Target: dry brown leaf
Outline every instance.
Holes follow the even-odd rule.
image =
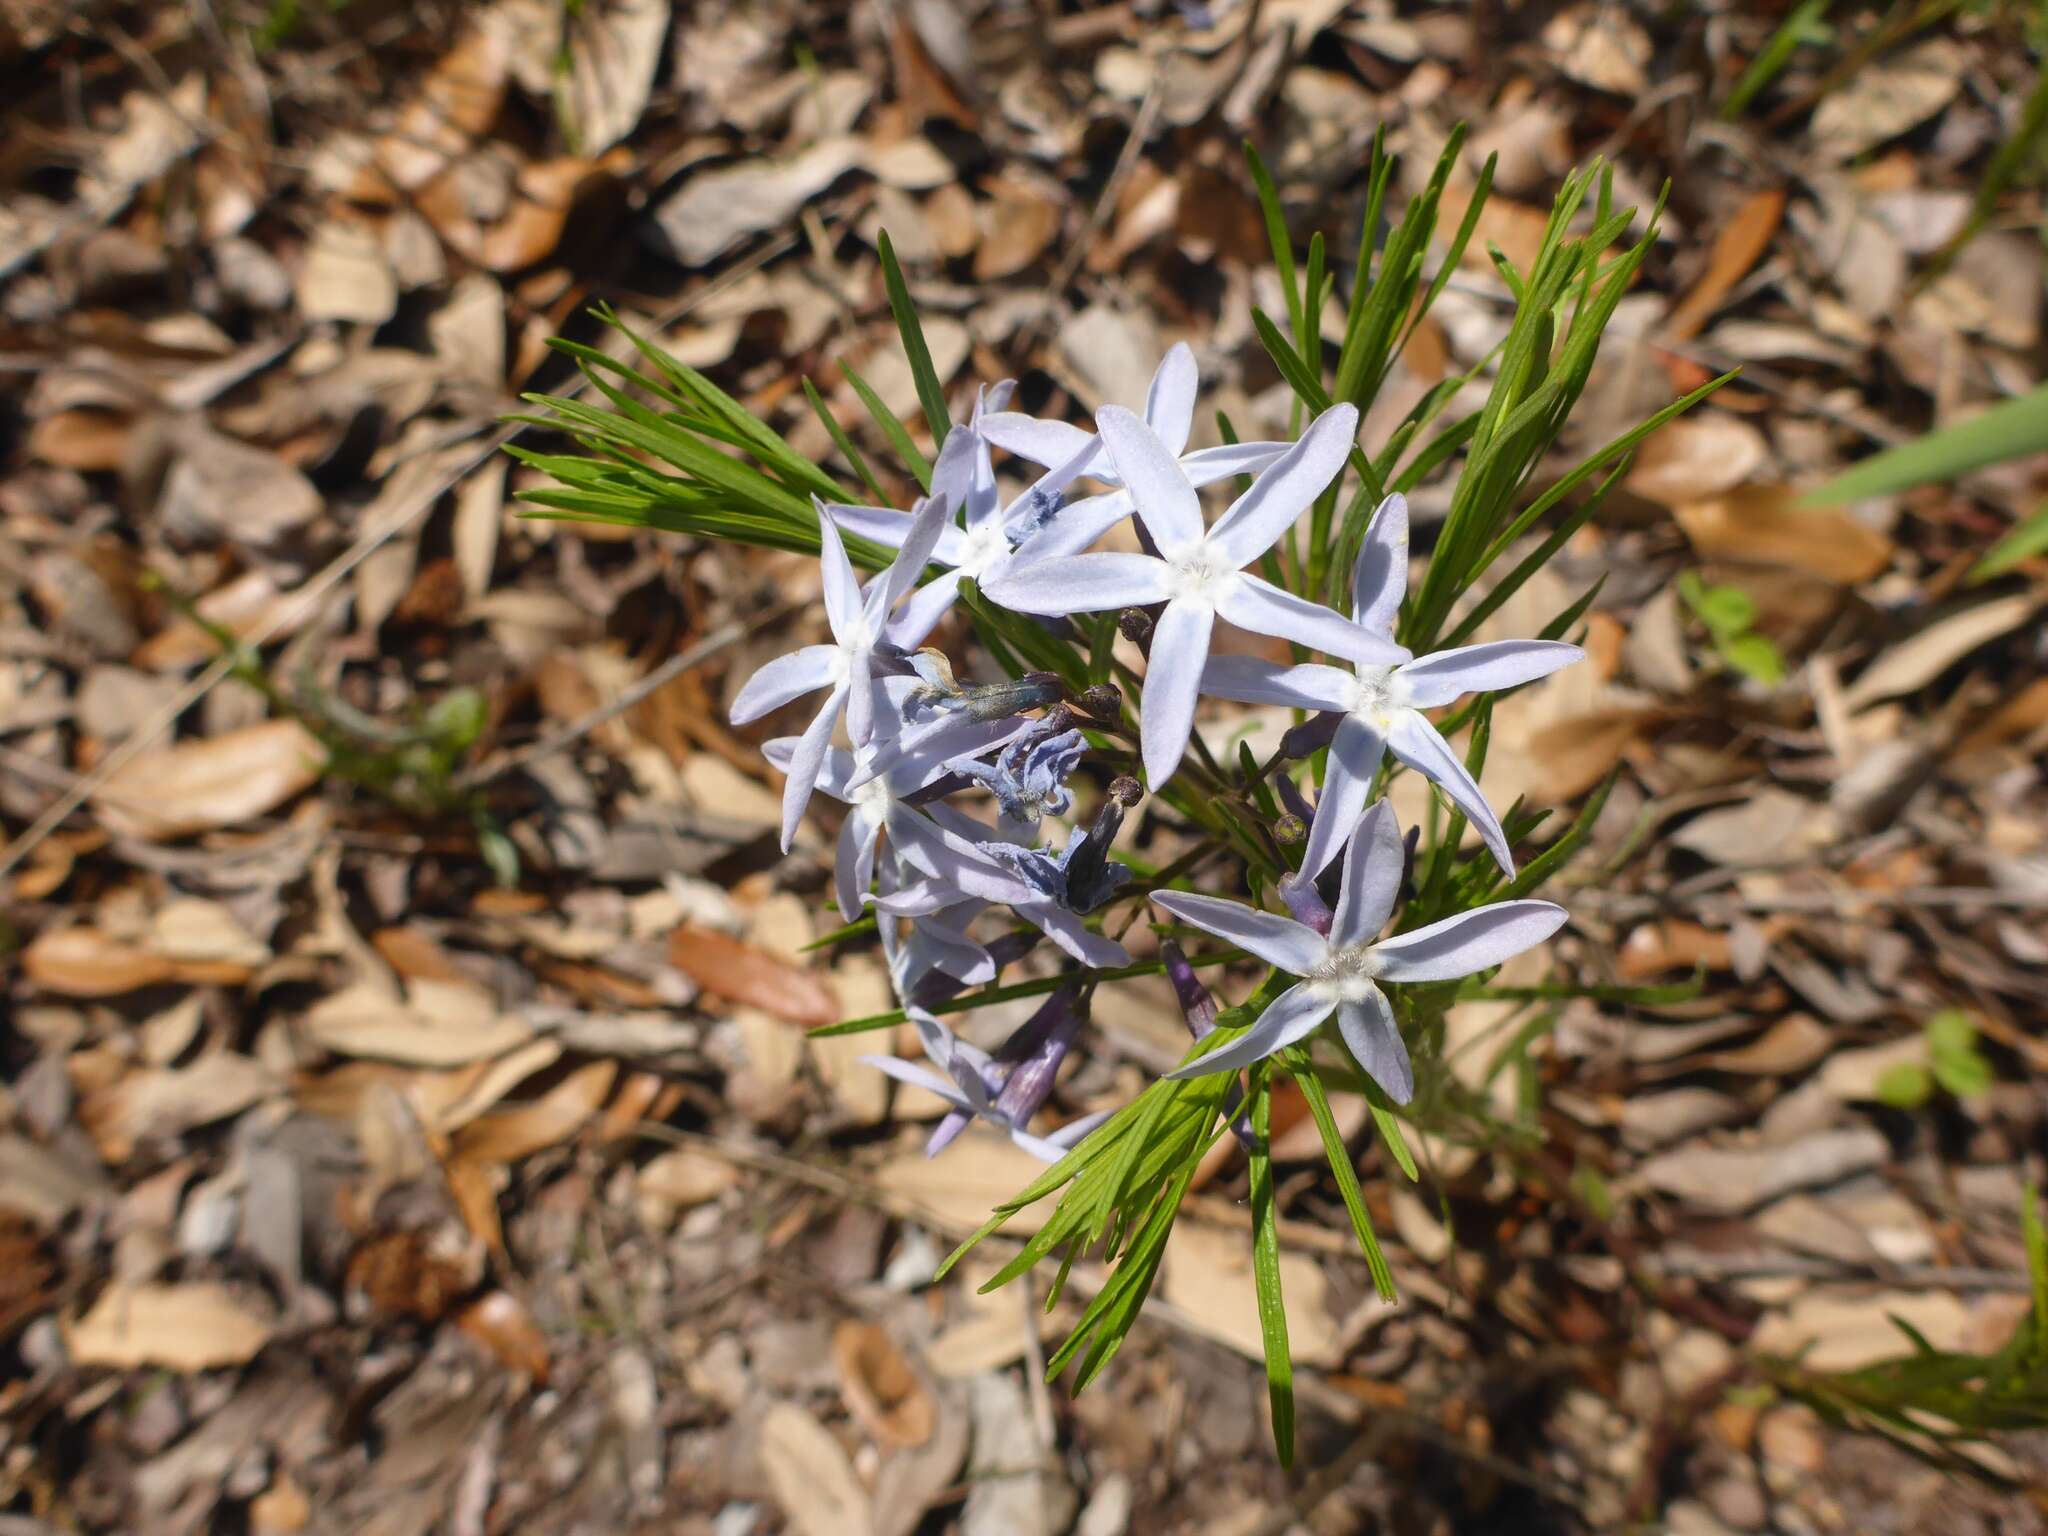
[[[865,146],[855,137],[847,135],[817,143],[790,160],[778,162],[755,159],[694,175],[654,209],[654,220],[684,265],[703,266],[750,236],[783,226],[809,201],[862,161]]]
[[[1541,34],[1544,46],[1557,58],[1559,68],[1570,78],[1599,90],[1625,96],[1639,95],[1648,85],[1646,69],[1653,55],[1652,42],[1642,26],[1618,7],[1603,4],[1583,4],[1555,16]]]
[[[833,1357],[842,1393],[849,1410],[876,1442],[888,1448],[911,1449],[927,1443],[935,1426],[937,1407],[933,1394],[893,1340],[879,1325],[849,1318],[838,1324],[833,1336]]]
[[[644,113],[663,54],[663,45],[671,20],[671,0],[601,0],[597,3],[568,8],[569,34],[564,110],[575,127],[574,145],[588,155],[602,152],[629,135]]]
[[[1251,1242],[1246,1233],[1194,1221],[1178,1222],[1167,1243],[1162,1299],[1183,1312],[1197,1331],[1255,1360],[1264,1356],[1253,1276]],[[1307,1255],[1284,1249],[1279,1258],[1282,1289],[1286,1297],[1289,1344],[1296,1362],[1318,1367],[1335,1366],[1343,1357],[1342,1341],[1327,1304],[1327,1284],[1320,1265]]]
[[[1645,440],[1623,486],[1635,494],[1667,506],[1676,506],[1738,488],[1769,460],[1769,448],[1761,430],[1723,412],[1704,411],[1671,422]]]
[[[841,1017],[835,996],[818,975],[750,944],[721,933],[685,925],[670,935],[669,947],[670,960],[699,987],[730,1002],[754,1007],[794,1024],[815,1027],[835,1022]]]
[[[1869,580],[1888,567],[1894,551],[1891,541],[1841,508],[1800,505],[1797,492],[1783,486],[1750,488],[1680,506],[1673,512],[1697,553],[1705,558],[1792,568],[1844,585]]]
[[[295,721],[279,720],[139,754],[121,767],[94,793],[93,804],[101,822],[116,834],[151,841],[169,840],[195,832],[234,826],[267,813],[316,782],[325,755],[317,740]]]
[[[1682,300],[1675,304],[1664,322],[1663,335],[1672,342],[1688,340],[1697,335],[1732,290],[1766,252],[1783,216],[1787,198],[1783,188],[1770,188],[1752,194],[1717,232],[1704,273]]]
[[[229,1051],[216,1051],[181,1069],[151,1068],[131,1071],[82,1099],[77,1115],[107,1163],[125,1162],[144,1141],[177,1136],[194,1127],[234,1116],[283,1087],[271,1070],[253,1058]]]
[[[1809,1186],[1831,1183],[1881,1165],[1889,1153],[1889,1145],[1877,1131],[1861,1126],[1846,1129],[1816,1132],[1791,1143],[1734,1147],[1691,1145],[1678,1147],[1643,1162],[1636,1175],[1647,1187],[1684,1199],[1704,1209],[1730,1215],[1739,1214],[1781,1194]]]
[[[316,1003],[299,1022],[298,1031],[309,1043],[339,1055],[379,1059],[415,1066],[453,1067],[497,1057],[531,1040],[532,1030],[516,1019],[499,1013],[487,995],[469,982],[450,983],[422,978],[413,982],[403,1002],[374,986],[356,983]]]
[[[882,1191],[905,1201],[930,1217],[945,1233],[963,1235],[978,1229],[997,1205],[1011,1199],[1044,1172],[1044,1164],[1003,1137],[970,1129],[939,1159],[926,1157],[920,1137],[906,1144],[876,1170],[876,1182]],[[1019,1237],[1033,1234],[1049,1216],[1052,1206],[1043,1200],[1018,1212],[1002,1230]]]
[[[530,1378],[537,1387],[544,1387],[549,1379],[550,1359],[546,1340],[526,1306],[505,1290],[494,1290],[464,1308],[457,1316],[457,1326],[491,1352],[507,1368]]]
[[[21,955],[22,972],[39,989],[62,997],[106,997],[119,995],[170,980],[174,969],[168,959],[119,941],[89,924],[43,932]]]
[[[1795,1012],[1775,1022],[1759,1039],[1740,1049],[1711,1053],[1701,1058],[1699,1064],[1735,1074],[1779,1077],[1803,1071],[1826,1055],[1835,1038],[1831,1030],[1810,1015]]]
[[[1701,966],[1711,970],[1728,970],[1733,962],[1729,936],[1683,919],[1669,919],[1637,927],[1624,942],[1617,957],[1617,973],[1628,982],[1644,981],[1675,970],[1689,971]]]
[[[1836,161],[1848,160],[1910,129],[1939,112],[1960,90],[1968,70],[1959,46],[1947,37],[1935,37],[1889,60],[1865,64],[1821,100],[1811,119],[1810,136],[1822,154]]]
[[[297,308],[306,319],[381,325],[397,311],[398,285],[377,230],[357,218],[337,215],[321,221],[305,251],[295,286]]]
[[[678,1212],[714,1201],[738,1183],[739,1174],[730,1161],[693,1147],[674,1147],[656,1156],[640,1169],[634,1183],[635,1208],[641,1222],[651,1230],[662,1231],[672,1225]]]
[[[1943,618],[1880,656],[1845,688],[1843,702],[1852,711],[1860,711],[1873,703],[1922,688],[1980,647],[2020,626],[2034,613],[2039,603],[2031,593],[2018,593],[1972,606]]]
[[[443,172],[490,129],[502,105],[509,61],[508,36],[492,18],[466,32],[421,80],[415,95],[399,113],[391,132],[379,140],[375,155],[392,184],[402,190],[420,189]]]
[[[763,1417],[758,1432],[757,1455],[773,1496],[797,1536],[873,1536],[872,1503],[843,1447],[819,1421],[794,1404],[776,1403]]]
[[[508,1164],[568,1140],[601,1108],[618,1074],[617,1063],[598,1060],[571,1073],[541,1097],[476,1119],[456,1135],[455,1144],[459,1159],[476,1164]]]
[[[260,1351],[272,1335],[273,1323],[240,1294],[217,1282],[145,1285],[114,1282],[103,1292],[87,1314],[63,1327],[66,1350],[73,1364],[128,1369],[151,1367],[181,1372],[195,1372],[245,1364]]]
[[[48,465],[90,472],[117,470],[123,465],[135,419],[128,415],[88,408],[55,412],[38,420],[29,434],[28,450],[31,457]]]
[[[1061,206],[1037,186],[1015,179],[1001,178],[988,185],[993,199],[980,210],[981,237],[972,266],[977,281],[1008,277],[1031,266],[1060,231]]]

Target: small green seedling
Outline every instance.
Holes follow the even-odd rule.
[[[1930,1101],[1938,1087],[1959,1100],[1979,1096],[1991,1089],[1995,1076],[1992,1064],[1978,1046],[1978,1030],[1969,1015],[1959,1010],[1943,1010],[1926,1022],[1927,1063],[1907,1062],[1894,1065],[1880,1077],[1875,1090],[1880,1101],[1903,1110],[1919,1109]]]
[[[1753,629],[1759,613],[1755,601],[1742,589],[1725,585],[1707,586],[1695,572],[1686,571],[1678,579],[1678,589],[1686,603],[1707,628],[1717,653],[1730,668],[1768,687],[1784,681],[1786,669],[1782,655],[1771,640]]]

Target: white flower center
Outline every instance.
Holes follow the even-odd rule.
[[[1227,584],[1238,576],[1237,570],[1200,544],[1168,560],[1168,599],[1191,599],[1213,606],[1223,594]]]
[[[1349,710],[1382,730],[1388,725],[1394,712],[1406,706],[1408,691],[1395,666],[1362,666],[1357,669]]]
[[[1003,532],[999,518],[991,517],[965,533],[958,569],[971,578],[978,578],[998,559],[1010,553],[1010,545]]]
[[[1373,994],[1381,967],[1370,942],[1341,947],[1332,947],[1304,979],[1319,999],[1336,1003],[1361,1001]]]
[[[889,785],[887,775],[883,774],[852,790],[849,795],[849,804],[865,812],[876,822],[883,820],[896,798]]]

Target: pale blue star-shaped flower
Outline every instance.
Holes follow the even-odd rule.
[[[1201,691],[1221,698],[1339,714],[1322,792],[1303,857],[1303,874],[1313,877],[1328,866],[1357,822],[1386,752],[1438,785],[1478,832],[1502,869],[1512,878],[1515,868],[1504,830],[1462,760],[1422,712],[1470,692],[1509,688],[1547,675],[1584,656],[1577,645],[1542,640],[1485,642],[1417,657],[1393,642],[1393,629],[1407,584],[1408,513],[1404,498],[1394,494],[1377,509],[1356,563],[1353,607],[1356,623],[1391,648],[1391,657],[1355,658],[1352,670],[1317,663],[1285,666],[1246,656],[1211,657],[1204,669]]]
[[[868,1056],[860,1059],[891,1077],[924,1089],[946,1101],[958,1115],[985,1120],[1006,1131],[1015,1144],[1045,1162],[1056,1162],[1108,1116],[1099,1113],[1073,1122],[1044,1137],[1029,1132],[1028,1123],[1051,1091],[1054,1070],[1074,1038],[1070,1032],[1054,1032],[1038,1054],[1045,1059],[1028,1058],[1003,1074],[988,1053],[954,1036],[941,1021],[923,1009],[911,1007],[905,1011],[916,1028],[932,1068],[891,1056]],[[927,1155],[937,1155],[959,1129],[949,1116],[934,1133]]]
[[[780,847],[788,852],[817,780],[836,723],[843,712],[853,744],[864,746],[873,734],[875,718],[875,664],[879,650],[914,647],[925,636],[892,630],[889,615],[922,571],[942,529],[947,506],[931,498],[908,521],[903,543],[894,561],[862,588],[847,556],[836,523],[819,509],[820,558],[824,603],[833,642],[810,645],[766,663],[752,675],[733,702],[730,718],[735,725],[749,723],[808,693],[829,688],[825,701],[778,766],[786,773]]]
[[[1093,452],[1077,452],[1071,462],[1054,465],[1010,504],[1002,506],[984,426],[990,405],[1006,401],[1014,384],[1007,380],[981,393],[970,421],[950,432],[933,468],[930,496],[950,509],[928,558],[946,570],[911,595],[897,621],[902,631],[928,635],[955,602],[962,578],[981,583],[1008,566],[1023,545],[1032,559],[1082,550],[1127,511],[1085,510],[1070,527],[1064,493]],[[885,547],[900,547],[908,536],[914,519],[895,509],[828,503],[823,508],[842,530]]]
[[[1205,528],[1197,492],[1166,443],[1138,417],[1116,406],[1104,407],[1096,417],[1105,448],[1134,499],[1136,513],[1158,554],[1098,552],[1015,565],[984,586],[989,598],[1017,611],[1052,616],[1165,604],[1154,626],[1141,700],[1141,751],[1149,783],[1155,792],[1173,775],[1190,736],[1214,624],[1218,616],[1248,631],[1280,637],[1357,662],[1398,662],[1405,654],[1390,640],[1246,571],[1287,530],[1344,468],[1356,433],[1357,411],[1344,403],[1325,412],[1238,497],[1212,527]]]
[[[1019,563],[1060,553],[1078,553],[1133,509],[1132,493],[1099,435],[1059,420],[1040,419],[998,408],[981,417],[979,427],[985,440],[1023,459],[1053,469],[1070,479],[1084,477],[1117,487],[1108,494],[1075,504],[1061,517],[1078,538],[1083,524],[1093,526],[1087,537],[1062,550],[1035,547],[1020,553]],[[1285,442],[1264,441],[1227,444],[1188,452],[1200,378],[1192,350],[1183,341],[1168,350],[1152,378],[1141,416],[1196,487],[1264,469],[1288,449]]]
[[[1413,1067],[1381,984],[1456,979],[1491,968],[1549,938],[1568,916],[1554,903],[1522,899],[1479,907],[1377,943],[1398,896],[1404,861],[1399,831],[1391,806],[1381,800],[1358,822],[1342,867],[1341,892],[1327,936],[1299,921],[1212,896],[1165,892],[1153,894],[1154,903],[1186,922],[1225,939],[1300,980],[1272,1001],[1245,1035],[1167,1075],[1182,1079],[1245,1067],[1305,1038],[1335,1012],[1344,1042],[1360,1064],[1397,1103],[1408,1103],[1414,1092]]]

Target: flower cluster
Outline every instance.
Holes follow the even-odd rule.
[[[731,716],[740,725],[809,695],[822,696],[807,728],[764,749],[784,775],[783,848],[818,792],[845,804],[835,863],[835,897],[849,921],[872,908],[896,991],[920,1034],[931,1067],[871,1057],[888,1074],[931,1090],[952,1108],[931,1141],[936,1153],[973,1118],[993,1122],[1038,1156],[1059,1158],[1094,1122],[1073,1122],[1049,1137],[1028,1130],[1084,1023],[1095,971],[1130,959],[1099,915],[1138,888],[1161,910],[1297,977],[1248,1029],[1199,1054],[1174,1077],[1238,1070],[1300,1041],[1334,1014],[1344,1045],[1395,1102],[1410,1100],[1415,1077],[1385,986],[1480,973],[1551,935],[1566,915],[1547,901],[1503,900],[1382,940],[1404,886],[1406,855],[1391,805],[1369,802],[1386,756],[1430,779],[1476,830],[1503,871],[1514,873],[1507,836],[1472,777],[1423,711],[1542,677],[1582,654],[1558,641],[1492,642],[1415,656],[1394,638],[1409,573],[1407,504],[1390,495],[1375,513],[1356,559],[1349,616],[1253,572],[1342,473],[1355,451],[1357,410],[1338,404],[1314,418],[1295,442],[1241,443],[1188,452],[1198,377],[1184,344],[1160,364],[1141,412],[1104,405],[1094,432],[1009,411],[1009,381],[982,392],[970,421],[947,434],[925,499],[911,510],[817,504],[823,598],[832,639],[767,663],[739,691]],[[1142,786],[1123,769],[1138,765],[1155,795],[1180,771],[1202,695],[1311,712],[1306,739],[1329,753],[1313,808],[1290,778],[1279,784],[1307,824],[1300,869],[1277,882],[1288,917],[1212,896],[1136,886],[1110,852]],[[1146,642],[1133,763],[1119,691],[1101,684],[1076,695],[1050,673],[963,684],[942,654],[920,649],[969,582],[987,602],[1060,630],[1078,615],[1113,614]],[[931,1010],[965,987],[988,982],[1043,936],[1084,968],[994,1053],[955,1038]],[[1286,664],[1210,651],[1218,619],[1329,659]],[[1215,1004],[1170,939],[1165,963],[1198,1042],[1216,1028]],[[1092,813],[1043,845],[1047,819],[1069,816],[1082,769],[1103,780]],[[996,483],[996,450],[1043,469],[1007,506]],[[1239,475],[1251,480],[1212,524],[1202,513],[1200,488]],[[842,535],[896,552],[863,587]],[[1006,908],[1031,928],[978,940],[976,922],[990,906]],[[1124,518],[1134,519],[1137,553],[1091,549]],[[1331,904],[1318,884],[1342,855]]]

